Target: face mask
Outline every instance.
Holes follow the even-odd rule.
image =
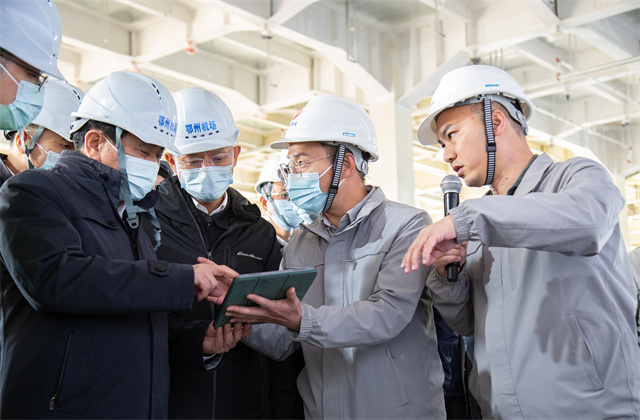
[[[285,230],[293,230],[297,228],[302,221],[296,210],[295,206],[288,200],[272,200],[267,203],[269,215],[279,227]]]
[[[60,157],[60,155],[61,154],[50,151],[48,151],[41,146],[37,143],[36,142],[36,146],[40,148],[47,156],[43,165],[39,168],[42,169],[48,170],[52,168]]]
[[[44,101],[44,90],[32,83],[24,81],[17,82],[14,78],[1,63],[0,66],[11,78],[18,86],[15,100],[9,105],[0,104],[0,130],[18,130],[25,127],[36,118],[42,109]]]
[[[211,202],[216,200],[221,197],[233,182],[232,171],[233,165],[227,166],[206,166],[202,168],[192,169],[180,169],[180,180],[182,188],[186,190],[190,195],[204,202]]]
[[[328,192],[322,192],[319,182],[320,178],[326,174],[332,165],[320,175],[317,173],[302,173],[300,177],[296,176],[290,177],[287,189],[291,202],[298,208],[308,212],[320,214],[324,208],[328,196]]]
[[[157,179],[157,175],[159,170],[159,164],[155,162],[151,162],[147,160],[126,155],[125,156],[125,164],[127,173],[127,177],[129,181],[130,190],[133,201],[138,201],[145,197],[152,189]]]
[[[159,170],[159,165],[157,162],[153,162],[143,159],[131,156],[125,154],[125,165],[132,201],[138,201],[145,197],[152,189],[157,179],[157,175]],[[117,152],[116,148],[110,141],[106,140],[109,145]]]

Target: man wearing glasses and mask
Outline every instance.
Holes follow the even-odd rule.
[[[174,93],[178,115],[176,147],[183,156],[164,155],[177,175],[156,185],[161,196],[155,208],[162,231],[162,243],[157,252],[158,257],[173,262],[194,262],[202,255],[217,263],[225,264],[241,274],[277,270],[281,257],[280,248],[274,228],[262,218],[258,206],[249,203],[239,192],[229,186],[233,183],[233,173],[241,148],[237,145],[239,132],[234,123],[232,113],[218,96],[201,88],[188,88]],[[222,366],[213,374],[195,371],[180,360],[172,360],[169,418],[269,418],[267,363],[264,356],[240,343],[230,353],[225,354]],[[179,352],[202,352],[198,343],[215,317],[217,308],[207,302],[194,302],[192,310],[175,314],[169,326],[173,335],[180,334],[182,346]],[[192,349],[185,343],[193,343]]]
[[[306,365],[296,382],[304,404],[305,418],[445,418],[442,365],[438,354],[431,302],[425,291],[424,280],[429,270],[426,266],[421,273],[405,275],[397,269],[405,248],[423,227],[431,223],[428,214],[421,210],[388,200],[379,188],[366,185],[364,178],[368,170],[368,162],[378,158],[375,132],[371,118],[360,105],[339,96],[321,95],[311,99],[291,122],[284,138],[270,145],[275,149],[287,148],[290,162],[282,167],[283,179],[292,203],[304,211],[322,214],[310,225],[302,225],[284,249],[282,267],[286,269],[313,266],[318,273],[301,303],[292,287],[288,290],[286,299],[271,301],[252,294],[247,295],[260,307],[230,306],[227,312],[235,322],[262,322],[271,324],[253,325],[251,334],[242,341],[275,358],[285,357],[301,347]]]
[[[282,181],[279,176],[281,163],[287,163],[286,150],[284,150],[278,155],[273,157],[266,162],[262,169],[258,180],[255,186],[256,192],[261,195],[260,202],[262,209],[266,212],[271,223],[274,227],[278,236],[281,245],[285,246],[298,229],[301,223],[310,223],[317,218],[319,214],[310,213],[300,209],[293,204],[289,199],[288,193]]]
[[[51,0],[26,1],[22,0],[1,0],[0,5],[0,14],[2,21],[0,28],[0,130],[19,130],[25,127],[39,114],[44,102],[44,91],[42,87],[48,74],[63,81],[64,78],[58,68],[57,63],[61,42],[61,22],[57,11]]]

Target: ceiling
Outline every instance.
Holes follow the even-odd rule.
[[[217,93],[230,107],[241,131],[240,142],[243,149],[233,185],[249,195],[265,160],[272,154],[267,145],[281,137],[295,113],[314,95],[325,93],[341,95],[357,101],[368,109],[382,102],[392,102],[392,109],[410,111],[413,138],[390,139],[408,144],[413,162],[413,202],[435,214],[442,211],[438,182],[449,170],[441,159],[441,150],[418,145],[414,132],[426,114],[430,98],[442,74],[454,68],[472,63],[494,64],[512,73],[536,105],[529,138],[532,147],[562,160],[579,154],[601,160],[618,180],[632,175],[640,169],[640,0],[577,1],[573,0],[308,0],[55,0],[63,22],[63,43],[59,66],[68,80],[86,91],[98,80],[117,70],[139,71],[163,82],[171,91],[197,85]],[[630,216],[640,216],[640,186],[631,187]],[[629,229],[640,246],[640,220]]]

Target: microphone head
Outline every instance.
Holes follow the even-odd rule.
[[[458,176],[451,174],[444,176],[441,182],[440,186],[443,194],[452,193],[460,193],[462,186],[461,180]]]

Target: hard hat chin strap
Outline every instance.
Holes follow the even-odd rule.
[[[340,183],[341,172],[343,166],[346,147],[344,144],[339,144],[338,148],[335,156],[333,165],[334,171],[326,202],[324,207],[321,213],[324,213],[329,210],[338,191]]]
[[[487,173],[485,183],[485,185],[491,185],[494,176],[495,168],[495,156],[496,146],[492,120],[492,110],[491,99],[486,96],[483,100],[483,110],[485,127],[487,142]]]
[[[129,180],[127,174],[125,152],[121,139],[123,129],[116,126],[116,143],[118,158],[119,170],[121,177],[120,194],[120,198],[124,201],[127,219],[126,220],[131,229],[137,229],[139,225],[139,219],[138,214],[149,213],[150,222],[154,229],[154,234],[155,244],[153,249],[154,253],[158,249],[161,243],[161,230],[154,208],[146,209],[133,204],[133,200],[131,194]]]

